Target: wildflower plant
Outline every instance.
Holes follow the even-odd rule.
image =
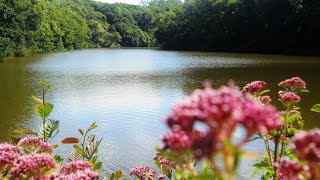
[[[103,139],[96,140],[96,136],[94,134],[90,134],[88,133],[97,128],[97,124],[95,122],[85,131],[79,128],[79,132],[81,136],[81,140],[80,142],[80,138],[74,137],[68,137],[61,141],[62,144],[74,144],[73,146],[73,150],[70,151],[68,157],[69,161],[76,161],[80,160],[89,161],[93,166],[94,170],[98,170],[102,167],[102,162],[97,162],[98,154],[97,156],[99,146],[102,140]]]
[[[177,179],[233,179],[237,172],[236,172],[240,157],[245,153],[242,149],[245,143],[256,133],[265,134],[274,129],[280,128],[283,124],[274,106],[268,105],[263,105],[251,95],[243,92],[231,82],[229,86],[224,86],[217,89],[212,88],[210,83],[206,83],[204,89],[194,91],[190,97],[172,107],[171,112],[165,119],[165,122],[170,129],[168,133],[164,135],[162,140],[164,145],[159,151],[175,163],[175,175]],[[246,134],[243,138],[235,142],[233,138],[239,125],[245,130]],[[196,162],[203,161],[203,171],[197,172],[194,166]],[[260,87],[252,90],[260,89],[264,86],[264,83],[254,83]],[[218,161],[222,161],[223,167],[217,164]],[[197,124],[201,124],[203,128],[198,128]],[[253,89],[248,88],[249,92]]]
[[[40,84],[41,90],[41,98],[39,98],[34,95],[33,94],[32,98],[35,102],[36,103],[34,109],[35,113],[41,118],[42,122],[38,132],[34,130],[26,129],[17,129],[12,132],[19,135],[32,135],[36,136],[40,138],[45,142],[46,142],[53,139],[59,132],[59,121],[57,120],[49,119],[49,117],[54,107],[53,104],[46,101],[46,93],[50,90],[51,86],[51,85],[47,83],[43,80],[41,80],[39,84]],[[18,142],[20,138],[12,137],[12,142]]]
[[[256,167],[255,172],[259,170],[263,171],[262,179],[275,179],[277,176],[278,168],[277,164],[279,164],[282,157],[286,156],[290,156],[295,157],[288,145],[291,137],[302,129],[304,123],[301,115],[300,108],[297,106],[301,99],[298,93],[307,92],[309,91],[306,89],[307,85],[304,80],[298,77],[294,77],[280,82],[278,86],[283,89],[279,91],[279,100],[283,106],[283,110],[278,113],[284,125],[266,134],[258,134],[258,137],[264,141],[266,152],[266,156],[262,158],[259,162],[255,164]],[[270,96],[266,97],[260,95],[261,88],[259,91],[257,92],[248,91],[253,95],[263,104],[269,104],[271,100]],[[244,92],[249,87],[256,83],[248,83],[243,89]],[[261,82],[259,81],[253,81],[256,82]]]

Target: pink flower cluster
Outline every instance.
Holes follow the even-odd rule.
[[[171,131],[163,137],[164,149],[169,149],[174,153],[179,153],[187,149],[192,149],[198,157],[208,156],[214,152],[220,150],[224,140],[231,140],[232,136],[237,125],[240,124],[244,126],[247,132],[247,139],[255,132],[266,133],[271,130],[279,127],[283,125],[282,121],[280,120],[276,110],[273,106],[267,105],[263,105],[248,94],[243,94],[237,87],[233,86],[228,87],[224,86],[218,89],[213,89],[211,86],[207,85],[204,90],[197,90],[187,99],[173,107],[170,115],[165,120]],[[207,130],[197,129],[195,126],[196,122],[204,124],[207,128]],[[258,84],[263,85],[263,83],[255,83]]]
[[[15,161],[12,168],[10,169],[9,173],[13,179],[22,179],[28,177],[28,178],[32,177],[35,179],[41,179],[45,177],[46,177],[46,172],[54,168],[55,168],[55,162],[53,158],[49,155],[45,154],[31,154],[29,155],[21,156],[15,160]]]
[[[256,93],[260,91],[264,88],[265,88],[266,84],[266,82],[262,81],[254,81],[250,83],[249,83],[245,86],[243,88],[243,92],[251,93],[252,94]]]
[[[298,180],[298,174],[306,169],[305,168],[305,167],[299,164],[295,161],[288,159],[290,158],[284,157],[286,158],[282,158],[278,166],[279,167],[279,171],[278,174],[279,180]]]
[[[17,147],[13,145],[6,143],[0,144],[0,178],[2,178],[2,172],[7,171],[5,179],[22,179],[39,180],[37,179],[48,180],[50,179],[55,180],[96,180],[99,178],[99,174],[93,170],[91,165],[87,162],[80,161],[72,162],[62,165],[62,167],[58,169],[56,165],[53,157],[47,153],[52,153],[53,147],[51,144],[44,142],[37,138],[24,138],[19,143],[21,150]],[[25,152],[29,153],[32,149],[33,153],[25,155],[21,152]],[[45,153],[38,154],[40,151]]]
[[[294,104],[299,102],[301,98],[296,93],[292,92],[284,92],[286,93],[279,94],[279,100],[284,103],[287,104]]]
[[[309,131],[305,131],[297,134],[292,138],[292,143],[291,148],[297,157],[300,162],[301,160],[304,165],[303,166],[297,163],[299,162],[287,159],[281,160],[279,167],[279,179],[286,179],[291,180],[291,179],[295,180],[299,179],[299,174],[304,176],[307,179],[320,179],[319,168],[320,170],[320,129],[314,129]]]
[[[247,132],[247,136],[250,136],[257,132],[264,134],[268,133],[271,130],[281,127],[283,123],[280,119],[275,107],[270,105],[264,106],[262,105],[258,102],[249,97],[246,97],[247,101],[243,102],[241,115],[244,116],[237,121],[244,126],[246,128]]]
[[[166,147],[170,147],[171,150],[176,153],[179,153],[185,150],[186,149],[190,148],[192,144],[192,141],[188,135],[183,131],[173,131],[175,132],[170,132],[166,134],[163,138],[163,141],[166,146]]]
[[[7,143],[2,143],[4,144],[0,144],[0,174],[4,167],[5,168],[10,168],[13,164],[15,160],[16,159],[21,156],[20,150],[16,147],[12,145]]]
[[[305,81],[298,77],[292,77],[292,78],[282,81],[278,84],[281,87],[285,88],[286,90],[293,91],[297,90],[306,89],[306,85]]]
[[[74,161],[63,165],[60,170],[56,173],[58,175],[54,175],[50,178],[57,180],[79,180],[77,179],[86,180],[98,180],[99,178],[99,174],[93,170],[91,165],[87,162],[81,161]]]
[[[130,175],[134,175],[135,176],[140,180],[153,180],[155,176],[156,171],[150,171],[150,167],[146,166],[142,166],[140,167],[136,167],[130,170]]]
[[[175,163],[174,163],[170,160],[166,158],[162,158],[161,160],[160,158],[160,166],[163,168],[168,169],[175,168],[176,167]]]
[[[302,160],[309,162],[320,162],[320,132],[317,128],[313,130],[299,133],[294,136],[292,140],[292,145],[291,147],[293,151],[301,161]]]
[[[28,138],[24,138],[19,141],[18,146],[24,148],[24,150],[28,151],[29,152],[42,153],[46,153],[50,154],[54,151],[54,147],[50,144],[41,140],[40,138],[36,137],[26,137]]]

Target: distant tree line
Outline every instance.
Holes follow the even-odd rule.
[[[182,2],[178,0],[145,0],[140,6],[117,3],[113,4],[102,3],[90,0],[0,0],[0,57],[7,56],[21,56],[31,53],[98,47],[160,47],[164,49],[187,50],[222,51],[277,53],[302,54],[320,54],[320,0],[186,0]]]

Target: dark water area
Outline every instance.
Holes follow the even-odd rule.
[[[217,87],[226,84],[231,80],[241,87],[254,80],[262,80],[267,81],[274,103],[281,107],[277,102],[278,82],[294,76],[299,76],[307,82],[310,93],[303,94],[300,105],[304,116],[306,129],[320,126],[320,114],[309,111],[313,104],[320,103],[320,57],[247,54],[191,52],[166,51],[147,49],[92,49],[84,50],[44,54],[20,58],[12,58],[3,60],[0,65],[0,140],[6,140],[14,128],[29,128],[38,129],[41,120],[36,117],[33,111],[33,105],[32,94],[39,95],[38,80],[43,79],[52,84],[53,88],[48,93],[48,101],[54,103],[54,109],[50,118],[60,120],[60,134],[54,139],[57,143],[65,137],[77,135],[77,128],[85,128],[95,121],[99,126],[96,132],[97,136],[104,139],[100,149],[100,157],[104,164],[103,171],[110,172],[121,168],[127,173],[133,166],[152,165],[155,152],[155,147],[161,145],[161,135],[165,133],[167,129],[162,122],[162,118],[169,113],[171,106],[191,93],[195,88],[202,88],[203,80],[210,80]],[[241,180],[251,176],[253,160],[246,160],[241,164]],[[263,151],[263,146],[261,142],[252,142],[245,148],[251,151]],[[58,153],[66,154],[72,147],[65,146],[58,147]]]

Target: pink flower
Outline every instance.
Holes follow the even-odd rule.
[[[89,171],[92,170],[92,166],[87,162],[83,161],[73,161],[63,165],[60,170],[59,173],[63,175],[67,175],[82,171],[89,170]]]
[[[50,144],[41,140],[40,138],[34,137],[26,137],[28,138],[24,138],[19,141],[18,146],[22,147],[25,150],[29,152],[42,153],[46,153],[50,154],[54,151],[54,147]]]
[[[271,130],[281,127],[283,123],[280,119],[275,107],[270,105],[265,105],[265,106],[255,100],[251,97],[247,96],[242,106],[242,112],[243,118],[241,118],[238,122],[244,126],[246,128],[247,132],[247,136],[250,136],[257,132],[264,134],[268,133]]]
[[[78,171],[75,173],[70,174],[66,175],[53,176],[51,179],[58,180],[98,180],[99,178],[99,174],[97,172],[90,170],[85,170],[83,171]]]
[[[293,91],[296,90],[306,89],[306,85],[305,81],[298,77],[292,77],[292,78],[282,81],[278,84],[281,87],[285,88],[285,89]]]
[[[161,167],[167,169],[175,168],[176,167],[175,163],[174,163],[170,160],[166,158],[161,158],[159,162]]]
[[[237,112],[241,103],[241,99],[243,95],[239,89],[233,86],[231,87],[226,87],[224,86],[217,90],[213,89],[208,86],[203,90],[196,90],[190,97],[178,104],[173,106],[171,113],[166,119],[166,123],[170,128],[175,130],[192,131],[194,122],[201,121],[207,123],[210,127],[221,128],[225,124],[234,123],[227,120],[236,118]]]
[[[320,162],[320,133],[319,129],[312,129],[314,130],[302,132],[295,135],[292,139],[293,143],[292,143],[291,147],[293,151],[297,156],[300,160],[304,160],[308,162]]]
[[[55,163],[54,159],[50,156],[46,154],[29,154],[31,155],[21,156],[17,158],[9,172],[9,173],[13,179],[23,179],[27,177],[29,178],[33,177],[35,179],[41,179],[45,178],[49,171],[55,168]]]
[[[267,84],[263,81],[254,81],[250,83],[249,83],[245,86],[243,88],[243,92],[245,92],[253,94],[258,92],[262,90],[266,85]]]
[[[301,115],[301,113],[299,111],[295,110],[291,110],[289,111],[281,111],[277,112],[279,113],[279,115],[283,116],[287,115],[291,116],[292,115]]]
[[[93,170],[91,165],[87,162],[83,161],[73,161],[63,165],[60,169],[51,176],[51,179],[60,180],[76,180],[80,179],[87,180],[98,180],[99,178],[99,174]]]
[[[300,96],[299,97],[296,93],[290,92],[285,92],[287,93],[283,93],[279,95],[280,101],[287,104],[291,104],[298,103],[300,100],[301,99]]]
[[[207,157],[211,156],[211,154],[218,151],[219,149],[217,148],[221,147],[221,142],[214,131],[212,132],[206,132],[195,130],[195,131],[192,136],[193,140],[192,149],[196,158],[199,159],[203,157]]]
[[[224,86],[218,89],[214,89],[207,84],[204,90],[197,90],[188,98],[173,107],[171,113],[166,119],[166,123],[170,127],[171,131],[163,137],[164,149],[169,149],[174,153],[178,154],[188,149],[193,150],[194,154],[196,158],[207,157],[220,150],[223,146],[223,142],[231,140],[236,127],[238,124],[242,124],[247,130],[247,139],[256,132],[265,133],[271,130],[279,127],[283,124],[279,117],[275,107],[268,105],[263,105],[249,94],[244,94],[236,87],[232,85],[228,87]],[[206,128],[204,129],[197,129],[196,124],[197,123],[203,124]]]
[[[164,180],[166,176],[164,174],[160,173],[157,178],[159,180]]]
[[[4,144],[0,144],[0,174],[2,170],[2,169],[8,167],[6,168],[10,168],[13,164],[15,160],[21,156],[20,150],[16,147],[13,145],[6,143],[2,143]]]
[[[130,175],[134,175],[135,176],[141,180],[145,180],[150,178],[148,177],[154,177],[155,173],[155,171],[149,172],[150,171],[150,167],[144,166],[140,166],[142,167],[136,167],[130,170]]]
[[[171,151],[175,153],[179,153],[188,149],[191,148],[192,143],[190,137],[183,131],[177,131],[173,132],[170,132],[166,134],[163,138],[164,145],[165,145],[164,149],[169,148]]]
[[[261,103],[267,105],[268,103],[269,105],[272,100],[270,96],[259,96],[258,99]]]
[[[304,169],[305,168],[301,165],[300,165],[295,161],[290,160],[290,159],[286,157],[282,159],[281,160],[279,166],[278,164],[279,169],[278,176],[279,180],[296,180],[300,179],[298,177],[299,173],[303,171]]]

